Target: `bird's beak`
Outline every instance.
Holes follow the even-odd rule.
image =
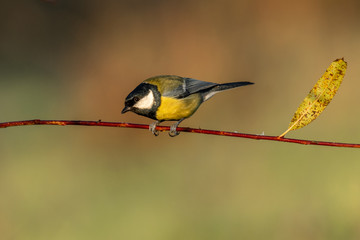
[[[131,110],[131,107],[127,106],[125,106],[121,113],[123,114]]]

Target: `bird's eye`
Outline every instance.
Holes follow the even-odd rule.
[[[134,97],[133,100],[135,103],[139,101],[139,98],[138,97]]]

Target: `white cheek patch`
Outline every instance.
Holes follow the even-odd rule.
[[[154,95],[152,91],[150,89],[148,93],[148,94],[139,100],[134,106],[135,108],[142,109],[151,109],[154,103]]]

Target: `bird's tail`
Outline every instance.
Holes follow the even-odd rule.
[[[217,93],[225,90],[234,88],[247,85],[253,84],[255,83],[249,82],[233,82],[229,83],[219,84],[212,87],[210,91],[209,92],[209,88],[207,91],[203,91],[203,101],[205,101],[209,99],[214,95]]]
[[[221,84],[217,85],[215,87],[211,90],[216,92],[225,90],[238,87],[248,85],[254,84],[255,83],[244,81],[246,82],[234,82]]]

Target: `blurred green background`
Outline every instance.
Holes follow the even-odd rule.
[[[0,122],[39,118],[48,119],[121,121],[149,124],[151,120],[132,114],[120,115],[125,96],[144,79],[159,74],[174,74],[211,82],[251,81],[257,84],[219,94],[203,105],[193,117],[183,122],[182,126],[235,131],[258,134],[279,135],[286,129],[296,108],[333,60],[344,57],[349,66],[343,83],[334,100],[317,120],[305,128],[289,133],[287,137],[332,141],[360,143],[359,110],[358,106],[360,51],[360,1],[310,0],[297,1],[275,0],[202,0],[194,1],[154,0],[101,1],[89,0],[20,0],[16,1],[2,1],[0,9]],[[183,133],[172,139],[164,132],[157,138],[145,130],[71,126],[30,126],[0,129],[0,239],[53,239],[157,239],[360,239],[360,150],[310,146]]]

